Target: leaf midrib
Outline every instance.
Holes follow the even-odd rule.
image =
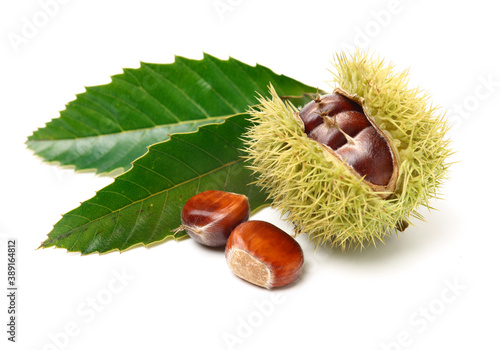
[[[236,113],[234,114],[228,115],[214,116],[206,118],[197,119],[182,121],[174,123],[155,125],[151,127],[141,128],[121,131],[103,134],[96,135],[71,138],[55,139],[36,139],[28,140],[28,142],[45,142],[70,141],[75,140],[97,138],[102,137],[119,135],[136,132],[145,131],[160,128],[167,128],[178,125],[194,123],[198,123],[203,121],[212,120],[225,119],[241,113]]]

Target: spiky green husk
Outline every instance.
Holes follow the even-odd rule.
[[[411,222],[412,218],[423,219],[417,211],[419,206],[430,208],[430,200],[439,196],[439,188],[445,179],[449,165],[446,160],[451,153],[448,142],[444,137],[448,128],[443,115],[438,114],[436,107],[431,106],[427,95],[420,90],[408,88],[407,70],[400,73],[394,72],[394,66],[369,56],[365,53],[358,52],[348,58],[345,54],[337,55],[334,65],[338,72],[334,74],[336,84],[345,91],[363,98],[365,109],[392,142],[399,164],[399,176],[395,193],[388,199],[383,199],[340,161],[334,157],[315,141],[307,137],[299,120],[295,115],[298,111],[295,107],[282,101],[271,86],[272,99],[260,99],[261,105],[250,111],[254,125],[247,133],[245,138],[250,168],[258,174],[257,184],[266,190],[273,202],[273,207],[279,210],[287,220],[294,224],[296,234],[306,233],[319,245],[339,246],[342,250],[375,244],[397,229],[403,221]]]

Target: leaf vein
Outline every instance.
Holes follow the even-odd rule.
[[[252,102],[238,87],[228,75],[214,62],[212,57],[208,55],[206,55],[206,58],[208,58],[208,60],[221,74],[233,87],[248,103],[249,105],[253,103]]]
[[[178,116],[169,109],[165,103],[159,100],[147,90],[146,90],[133,72],[134,71],[130,70],[129,73],[137,82],[138,83],[137,87],[147,95],[157,102],[160,106],[164,108],[168,114],[172,116],[177,122],[180,122],[181,120]],[[119,79],[122,81],[127,84],[134,86],[137,86],[127,81]]]
[[[126,105],[131,109],[135,111],[140,115],[144,116],[152,125],[153,126],[157,126],[157,124],[153,122],[153,120],[145,113],[139,109],[138,109],[127,101],[121,98],[111,94],[101,91],[101,89],[93,89],[92,91],[96,92],[100,94],[114,99],[121,102],[125,105]]]
[[[222,164],[224,164],[224,162],[220,159],[204,149],[195,144],[194,144],[182,139],[177,139],[179,138],[175,139],[184,143],[200,150],[206,154],[210,156]]]
[[[214,86],[201,76],[188,65],[181,60],[178,60],[178,61],[203,81],[209,86],[213,89],[210,90],[212,91],[228,106],[236,113],[240,112],[233,105],[229,103],[229,101],[222,96],[214,87]]]
[[[143,189],[149,193],[150,195],[151,193],[147,188],[143,186],[138,184],[135,182],[128,180],[118,177],[114,180],[116,181],[118,180],[127,182],[139,187]]]
[[[133,202],[133,200],[132,200],[128,197],[121,193],[115,191],[111,191],[103,189],[98,192],[106,193],[110,193],[118,195],[123,197],[131,202]]]
[[[150,172],[163,178],[172,184],[175,185],[175,183],[171,180],[163,175],[139,163],[134,163],[135,166],[138,166],[149,171]]]
[[[162,208],[156,224],[155,225],[154,229],[152,230],[152,234],[151,234],[146,242],[148,243],[151,242],[152,239],[156,233],[157,230],[163,218],[166,205],[168,198],[168,192],[165,192],[165,199],[164,199]]]
[[[96,203],[95,203],[88,201],[86,202],[82,203],[84,204],[87,204],[96,206],[104,208],[110,211],[110,212],[114,211],[108,207],[107,206]]]
[[[200,175],[197,171],[185,162],[178,158],[172,155],[165,152],[160,151],[155,148],[151,148],[150,151],[154,151],[170,158],[176,161],[177,161],[183,165],[187,168],[194,172],[196,175]]]
[[[126,245],[132,236],[136,229],[142,210],[144,202],[145,201],[141,201],[137,216],[135,220],[134,225],[130,231],[128,235],[126,240],[123,243],[121,247],[121,250],[123,250]]]
[[[206,117],[210,117],[210,116],[205,109],[190,97],[186,93],[170,80],[166,77],[164,75],[160,74],[148,66],[146,65],[145,67],[156,75],[163,79],[178,91],[189,101],[195,105]]]
[[[61,116],[60,119],[62,121],[66,119],[71,120],[90,129],[97,135],[101,134],[100,133],[98,130],[75,117],[72,110],[65,110],[64,113],[65,114]]]
[[[124,130],[120,124],[119,124],[115,118],[111,117],[109,117],[94,107],[89,105],[82,104],[78,99],[72,102],[72,106],[77,106],[81,108],[86,109],[95,113],[101,116],[105,119],[110,121],[117,126],[120,130],[120,132],[123,132]],[[98,134],[100,135],[103,133],[99,132]],[[94,103],[96,103],[94,101],[90,100]]]
[[[89,222],[93,221],[88,218],[84,216],[76,214],[69,212],[70,213],[66,213],[65,215],[77,217],[85,219]],[[70,227],[69,225],[66,226]],[[72,229],[74,228],[72,227],[71,227]]]
[[[93,242],[95,239],[95,238],[99,231],[100,226],[102,222],[103,217],[101,217],[98,222],[98,224],[95,230],[94,234],[92,238],[89,242]],[[82,235],[81,233],[80,236]],[[89,253],[91,253],[90,251]],[[88,249],[88,246],[87,247]]]

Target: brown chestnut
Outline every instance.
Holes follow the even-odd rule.
[[[253,284],[270,289],[276,287],[284,286],[293,282],[299,277],[302,271],[304,260],[302,249],[295,239],[279,228],[270,223],[262,221],[248,221],[237,226],[230,236],[226,246],[225,254],[227,262],[231,270],[239,277]]]
[[[328,147],[334,155],[347,164],[361,177],[371,184],[378,186],[389,186],[394,175],[394,163],[391,149],[382,132],[373,126],[362,109],[361,105],[337,92],[319,97],[309,103],[300,111],[299,116],[303,123],[305,133],[312,139]]]
[[[219,247],[225,246],[229,236],[235,227],[248,219],[250,214],[250,209],[248,200],[245,195],[221,191],[209,190],[198,194],[189,199],[184,205],[181,216],[182,225],[177,229],[186,231],[188,235],[196,241],[206,246]]]

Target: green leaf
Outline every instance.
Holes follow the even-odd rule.
[[[281,96],[289,95],[302,97],[291,100],[299,106],[310,101],[302,94],[317,92],[312,88],[285,76],[276,74],[269,69],[259,65],[252,67],[234,59],[224,60],[205,54],[201,61],[178,57],[173,64],[158,64],[142,63],[139,69],[124,69],[123,74],[113,76],[110,84],[85,88],[86,92],[79,95],[60,113],[60,117],[52,120],[28,138],[27,146],[46,161],[73,166],[78,170],[92,169],[99,173],[115,173],[129,169],[132,161],[145,153],[148,145],[168,139],[170,134],[194,131],[200,126],[210,123],[221,123],[227,116],[246,112],[250,106],[257,103],[256,94],[267,95],[269,83],[273,85]]]
[[[172,135],[169,141],[161,142],[149,147],[147,154],[133,162],[132,168],[127,172],[117,177],[113,183],[97,192],[93,198],[84,202],[77,208],[65,214],[54,227],[41,247],[57,247],[88,254],[95,252],[103,253],[113,250],[123,250],[138,244],[146,245],[169,238],[177,239],[186,236],[184,232],[173,233],[172,230],[179,227],[182,207],[189,198],[202,191],[213,189],[245,194],[249,199],[251,208],[256,209],[266,203],[266,196],[259,188],[251,184],[254,180],[241,157],[243,145],[241,135],[250,124],[245,113],[227,118],[224,123],[207,125],[200,128],[198,132]]]

